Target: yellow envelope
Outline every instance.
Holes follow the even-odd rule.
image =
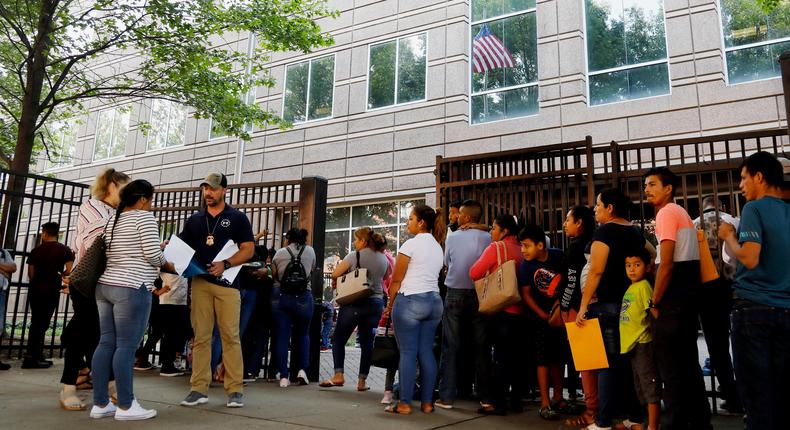
[[[576,370],[581,371],[585,370],[604,369],[609,367],[608,361],[606,355],[600,325],[598,319],[592,319],[586,320],[583,327],[578,327],[575,322],[565,323]]]

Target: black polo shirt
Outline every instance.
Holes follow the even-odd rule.
[[[247,242],[253,242],[254,238],[251,225],[246,215],[226,203],[222,212],[216,217],[212,216],[204,209],[190,216],[185,225],[184,230],[178,235],[181,239],[196,251],[194,258],[204,267],[208,267],[229,239],[234,241],[238,245]],[[202,278],[219,285],[226,285],[223,281],[210,275],[203,275]],[[213,234],[214,242],[212,246],[207,245],[206,241],[209,234]],[[231,287],[239,288],[239,276],[238,276]]]

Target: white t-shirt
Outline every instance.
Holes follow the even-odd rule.
[[[420,233],[413,238],[408,240],[400,247],[399,252],[411,258],[410,259],[404,279],[402,280],[399,292],[405,295],[410,295],[431,292],[439,292],[438,280],[440,272],[443,266],[443,252],[441,247],[432,235],[428,233]]]
[[[188,280],[178,275],[162,272],[160,275],[163,285],[167,285],[171,288],[168,292],[164,293],[159,296],[159,303],[163,305],[187,305],[188,287]]]

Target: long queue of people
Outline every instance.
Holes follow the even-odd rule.
[[[480,402],[478,413],[499,415],[523,411],[522,397],[535,385],[539,389],[539,417],[589,429],[711,429],[711,414],[697,351],[697,332],[700,321],[725,401],[723,409],[747,415],[747,429],[781,429],[781,407],[788,398],[790,315],[790,214],[787,200],[787,178],[778,159],[762,151],[747,158],[742,165],[740,188],[747,201],[738,219],[728,214],[716,197],[706,197],[697,221],[673,201],[679,178],[668,168],[653,168],[645,174],[644,198],[656,208],[655,231],[657,249],[629,219],[630,200],[618,189],[605,189],[596,196],[595,207],[575,206],[568,212],[562,229],[569,241],[564,251],[551,247],[543,227],[536,225],[519,226],[513,214],[499,214],[490,227],[481,223],[484,208],[470,199],[451,205],[449,232],[442,210],[418,204],[409,215],[407,229],[411,236],[394,257],[385,252],[386,240],[369,227],[354,231],[354,249],[334,269],[333,284],[351,270],[366,269],[369,295],[339,307],[332,345],[334,374],[318,386],[337,387],[345,385],[345,345],[356,329],[361,352],[357,390],[366,391],[378,326],[393,329],[400,355],[398,365],[386,370],[386,412],[410,415],[415,396],[423,413],[458,407],[456,400],[474,390]],[[220,173],[209,174],[201,185],[206,208],[192,215],[178,237],[195,250],[195,259],[207,272],[188,280],[172,274],[176,268],[165,260],[156,221],[150,211],[154,186],[111,169],[101,173],[80,210],[73,256],[60,249],[60,272],[66,276],[100,234],[106,243],[107,264],[92,298],[71,292],[74,315],[64,331],[65,362],[59,403],[67,410],[86,410],[75,390],[87,383],[93,386],[91,417],[135,420],[155,417],[156,410],[142,408],[133,395],[133,369],[150,368],[149,353],[161,337],[162,376],[182,374],[173,362],[191,337],[191,387],[181,406],[206,404],[212,379],[223,380],[228,407],[243,407],[243,381],[257,375],[271,335],[271,359],[281,387],[309,384],[309,329],[314,303],[309,279],[317,261],[304,230],[293,229],[286,234],[287,245],[274,253],[259,245],[246,216],[225,202],[227,179]],[[608,368],[575,372],[564,324],[587,325],[592,318],[600,324]],[[512,260],[517,268],[518,300],[492,314],[481,312],[476,283]],[[576,394],[576,386],[562,387],[580,376],[585,408],[579,412],[563,393]],[[213,260],[229,239],[239,245],[238,253],[222,261]],[[222,279],[223,272],[241,264],[249,267],[231,283]],[[709,251],[718,276],[708,277],[704,256]],[[37,278],[50,275],[32,259],[30,272]],[[30,367],[48,366],[38,352],[27,362]],[[149,322],[158,327],[140,347]],[[728,353],[731,326],[733,359]],[[392,394],[397,371],[398,394]],[[2,274],[14,272],[3,264]]]

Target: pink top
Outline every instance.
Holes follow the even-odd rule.
[[[469,274],[474,282],[485,277],[487,273],[493,272],[498,266],[496,246],[496,242],[492,242],[484,251],[480,258],[471,266]],[[510,235],[503,240],[507,250],[507,258],[502,261],[515,260],[517,270],[523,260],[523,256],[521,252],[521,244],[514,235]],[[524,304],[520,302],[507,308],[503,311],[513,314],[520,314],[524,313]]]

